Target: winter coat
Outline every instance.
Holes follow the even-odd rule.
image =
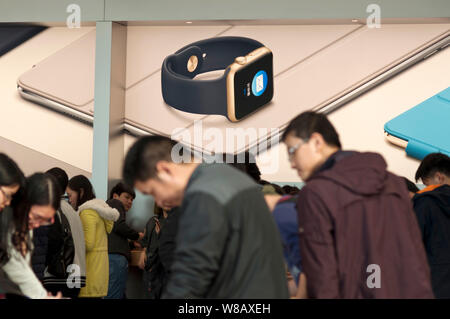
[[[180,214],[180,209],[176,207],[168,211],[168,218],[153,216],[148,222],[146,226],[146,233],[142,241],[143,246],[146,247],[146,261],[145,268],[149,273],[149,280],[151,284],[151,298],[160,299],[169,279],[175,250],[175,243],[178,227],[178,222]],[[158,219],[160,226],[160,231],[157,235],[156,228],[156,223],[155,219]]]
[[[164,271],[164,275],[161,279],[162,285],[162,289],[165,289],[169,278],[171,274],[171,267],[173,263],[176,245],[176,238],[178,231],[178,227],[181,211],[179,207],[176,207],[168,211],[166,219],[162,218],[161,223],[161,229],[158,240],[159,245],[158,252],[160,262]]]
[[[123,205],[119,200],[115,199],[110,199],[106,202],[110,207],[115,208],[119,211],[120,215],[119,219],[115,222],[112,231],[108,235],[108,250],[109,254],[119,254],[125,256],[129,262],[131,258],[130,247],[127,239],[134,240],[139,239],[139,233],[126,224],[126,214]]]
[[[433,298],[430,279],[430,273],[417,221],[403,180],[387,171],[386,161],[379,154],[338,151],[329,158],[318,171],[306,181],[306,186],[301,189],[298,196],[298,217],[303,270],[307,279],[308,296],[312,298]]]
[[[73,264],[79,267],[76,271],[72,270],[69,270],[70,274],[70,282],[80,288],[85,286],[86,282],[86,253],[83,226],[79,215],[66,200],[61,200],[59,212],[64,215],[69,223],[75,250],[75,256],[74,254]],[[63,234],[61,228],[61,224],[55,216],[55,223],[51,226],[55,226],[49,236],[49,247],[54,246],[58,252],[63,244]],[[46,287],[52,287],[53,290],[61,286],[67,287],[67,279],[59,279],[48,272],[48,268],[46,268],[43,282]],[[49,255],[46,259],[50,260]]]
[[[419,224],[422,233],[422,237],[425,247],[431,272],[432,287],[436,298],[450,298],[450,185],[443,185],[438,187],[434,186],[428,187],[416,194],[413,198],[414,207]]]
[[[33,270],[38,278],[38,279],[42,281],[44,277],[44,272],[46,265],[46,260],[48,245],[48,234],[50,226],[42,226],[33,230],[33,242],[34,248],[33,253],[31,257],[31,263]]]
[[[150,218],[146,225],[145,235],[140,242],[142,246],[146,248],[146,254],[145,269],[148,273],[147,278],[150,284],[150,299],[160,299],[165,278],[166,272],[162,264],[159,254],[159,239],[163,231],[165,220],[161,214],[159,217],[155,215]],[[156,223],[157,219],[160,225],[160,230],[159,235],[156,231]]]
[[[163,293],[163,298],[276,298],[289,298],[286,282],[281,242],[277,229],[259,186],[245,174],[226,164],[199,164],[191,175],[184,192],[183,202],[180,207],[180,215],[176,238],[176,243],[170,277]]]
[[[119,218],[119,212],[115,209],[111,208],[106,202],[100,199],[93,199],[80,206],[78,210],[81,220],[83,226],[86,252],[86,286],[81,289],[79,297],[102,297],[107,296],[109,275],[108,244],[107,234],[111,232],[115,221]]]

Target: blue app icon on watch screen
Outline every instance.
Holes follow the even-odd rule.
[[[261,70],[257,72],[253,78],[252,83],[252,93],[256,96],[261,96],[265,91],[267,87],[268,82],[268,78],[267,73],[263,70]]]

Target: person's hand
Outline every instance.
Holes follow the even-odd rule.
[[[286,274],[288,290],[291,298],[296,296],[297,289],[297,285],[296,285],[293,277],[289,271],[287,271]]]
[[[137,241],[133,241],[133,244],[135,248],[142,248],[142,245],[138,242]]]
[[[67,299],[65,298],[62,297],[62,293],[60,292],[58,292],[54,297],[49,291],[48,294],[46,298],[44,299]]]
[[[145,263],[146,255],[145,251],[142,251],[139,259],[138,266],[140,269],[144,270],[145,268]]]
[[[139,239],[137,240],[142,240],[144,236],[144,233],[143,232],[139,232]]]
[[[268,207],[271,213],[275,209],[276,205],[282,196],[277,194],[278,195],[272,194],[268,194],[264,195],[265,200]]]
[[[286,271],[286,277],[288,281],[289,281],[294,279],[290,272],[288,271]]]
[[[307,281],[306,277],[303,272],[300,275],[297,293],[296,295],[296,299],[306,299],[308,298],[307,289]]]

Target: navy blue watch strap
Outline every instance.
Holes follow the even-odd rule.
[[[165,58],[162,65],[161,76],[162,94],[165,102],[171,106],[182,111],[200,114],[217,114],[227,116],[227,96],[226,81],[228,70],[225,71],[222,77],[212,80],[192,80],[196,75],[207,72],[225,69],[232,64],[237,56],[243,56],[258,48],[263,46],[263,44],[253,39],[242,37],[216,37],[192,43],[182,48],[175,53]],[[197,57],[198,64],[195,70],[191,73],[187,68],[188,59],[193,55]]]

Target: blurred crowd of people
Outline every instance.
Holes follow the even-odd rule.
[[[287,147],[289,163],[305,184],[302,188],[283,186],[264,181],[252,155],[247,152],[243,159],[235,155],[233,163],[199,163],[194,160],[182,163],[172,160],[172,152],[176,142],[163,136],[146,136],[137,140],[127,152],[123,166],[123,180],[113,187],[108,200],[98,199],[88,178],[82,175],[69,178],[65,171],[57,167],[25,177],[15,161],[5,154],[0,154],[0,292],[5,298],[93,298],[126,299],[126,288],[132,247],[143,249],[137,264],[144,272],[143,284],[149,298],[450,298],[450,157],[441,153],[431,153],[422,160],[414,178],[425,186],[421,191],[415,183],[388,171],[385,159],[378,153],[343,150],[338,133],[324,114],[304,112],[292,120],[284,132],[281,140]],[[127,225],[126,216],[136,196],[135,189],[145,195],[152,196],[155,202],[153,214],[142,233]]]

